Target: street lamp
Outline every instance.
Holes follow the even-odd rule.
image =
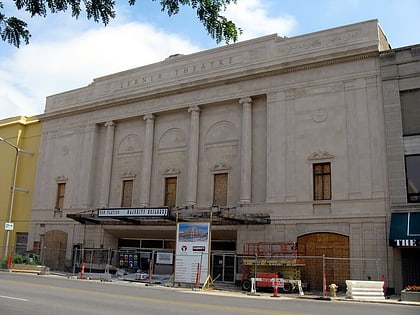
[[[14,170],[11,190],[11,194],[9,206],[8,220],[5,224],[6,236],[4,258],[7,258],[8,252],[10,233],[11,228],[12,224],[11,225],[13,211],[14,199],[14,195],[16,190],[21,191],[25,191],[24,189],[18,188],[16,186],[16,180],[18,167],[19,153],[23,153],[31,155],[35,154],[34,153],[21,149],[7,140],[1,137],[0,138],[0,142],[3,142],[15,149],[16,152],[15,157]],[[7,229],[6,227],[7,225],[8,227]]]

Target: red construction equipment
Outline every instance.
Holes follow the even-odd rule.
[[[300,280],[300,267],[305,265],[303,260],[298,258],[297,253],[297,246],[295,242],[260,242],[256,243],[245,243],[243,251],[244,257],[242,263],[242,289],[248,291],[251,289],[251,279],[255,277],[256,283],[256,288],[280,288],[283,293],[289,293],[298,288]],[[273,283],[277,277],[276,286]]]

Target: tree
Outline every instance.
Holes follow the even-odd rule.
[[[162,7],[162,12],[166,12],[170,16],[177,14],[180,10],[180,6],[188,6],[195,10],[198,18],[205,28],[208,34],[219,43],[224,40],[227,43],[236,42],[242,30],[220,13],[225,10],[227,5],[231,3],[236,3],[237,0],[159,0]],[[106,26],[116,15],[114,9],[115,4],[114,0],[72,0],[12,0],[17,10],[23,10],[28,12],[32,17],[37,16],[46,17],[48,13],[52,14],[69,10],[76,19],[84,11],[88,19],[97,22],[101,22]],[[22,43],[28,44],[31,36],[26,22],[16,17],[7,17],[3,12],[4,6],[0,0],[0,35],[2,40],[19,48]],[[132,7],[135,4],[136,0],[127,0]]]

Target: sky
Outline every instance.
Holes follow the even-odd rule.
[[[28,24],[32,36],[29,45],[23,44],[19,49],[0,40],[0,120],[16,116],[34,116],[43,113],[47,96],[83,87],[89,85],[95,78],[161,61],[173,54],[189,54],[225,45],[225,43],[218,44],[209,36],[191,8],[183,6],[177,15],[170,17],[165,13],[161,12],[160,1],[140,0],[133,6],[128,6],[128,0],[116,0],[116,17],[107,26],[87,20],[82,14],[77,20],[68,12],[32,18],[25,12],[17,11],[12,0],[3,0],[4,8],[1,12],[8,16],[15,16],[25,20]],[[278,36],[292,37],[377,18],[392,48],[397,48],[420,43],[420,0],[237,0],[237,4],[230,5],[224,14],[243,30],[240,41],[277,33]]]

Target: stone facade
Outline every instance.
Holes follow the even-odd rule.
[[[394,49],[386,52],[382,52],[380,57],[383,86],[383,94],[386,140],[390,206],[392,214],[420,214],[420,199],[414,194],[410,201],[408,185],[409,180],[406,175],[406,157],[420,155],[420,128],[413,127],[413,131],[409,130],[413,124],[419,126],[420,112],[420,45],[412,46]],[[392,250],[390,250],[389,263],[393,267],[392,276],[396,283],[390,283],[398,292],[406,286],[419,284],[420,280],[418,272],[420,255],[420,231],[401,238],[413,239],[414,242],[401,242],[394,243],[390,240]],[[420,166],[417,162],[417,180],[413,184],[413,193],[416,189],[419,197],[419,172]],[[409,93],[419,95],[412,104],[409,99],[404,103],[404,96]],[[404,112],[409,115],[409,119],[404,119]]]
[[[121,239],[175,239],[174,225],[82,225],[70,219],[66,215],[108,207],[121,208],[124,179],[133,180],[131,207],[162,207],[165,203],[165,178],[176,177],[176,207],[198,212],[214,206],[215,174],[227,174],[225,211],[236,214],[267,213],[270,217],[270,224],[220,224],[213,227],[213,240],[234,243],[234,253],[241,253],[244,243],[296,241],[302,236],[331,234],[344,237],[349,257],[387,261],[387,187],[386,158],[379,53],[390,48],[376,19],[364,22],[291,38],[283,38],[271,35],[189,55],[174,55],[158,63],[95,79],[89,86],[48,97],[42,120],[42,138],[31,225],[31,241],[39,245],[49,231],[63,231],[67,235],[59,247],[67,249],[64,261],[70,261],[72,244],[95,248],[119,248]],[[331,187],[327,197],[314,200],[314,164],[330,165]],[[60,182],[66,184],[63,208],[57,208],[57,186]],[[387,274],[387,263],[358,273],[368,275]],[[325,245],[329,255],[334,247]]]

